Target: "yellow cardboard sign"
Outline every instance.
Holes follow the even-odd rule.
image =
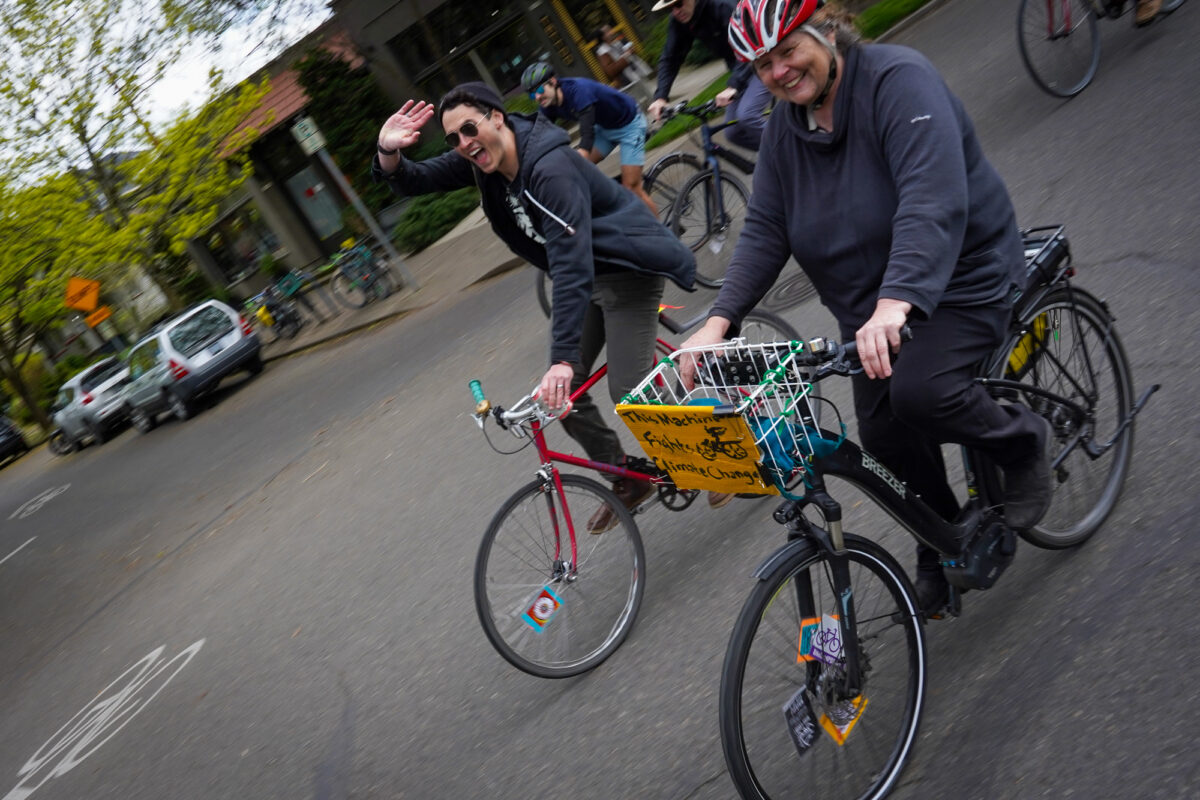
[[[753,435],[744,419],[737,415],[715,416],[711,406],[621,405],[615,408],[648,456],[670,475],[678,488],[760,494],[779,494],[774,486],[764,482],[758,467],[760,457]]]

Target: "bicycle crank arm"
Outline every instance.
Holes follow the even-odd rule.
[[[1119,440],[1135,418],[1145,406],[1152,395],[1161,388],[1161,384],[1154,384],[1143,393],[1129,413],[1123,420],[1112,438],[1102,446],[1089,441],[1085,446],[1085,452],[1093,459],[1099,458]]]

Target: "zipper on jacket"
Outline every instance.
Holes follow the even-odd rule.
[[[572,236],[576,234],[576,229],[568,223],[557,216],[547,208],[535,199],[526,188],[522,193],[549,217],[555,221],[563,227],[567,235]]]

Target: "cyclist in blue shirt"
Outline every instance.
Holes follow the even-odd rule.
[[[645,154],[647,123],[636,103],[629,95],[593,80],[582,78],[559,78],[550,64],[537,61],[523,72],[522,84],[547,118],[555,122],[579,122],[580,140],[576,148],[580,154],[596,164],[620,145],[621,183],[636,195],[657,215],[658,209],[643,188],[642,177]]]

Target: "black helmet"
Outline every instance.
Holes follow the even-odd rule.
[[[525,69],[521,78],[521,82],[525,90],[531,92],[551,78],[555,76],[554,68],[548,63],[544,62],[536,62]]]

